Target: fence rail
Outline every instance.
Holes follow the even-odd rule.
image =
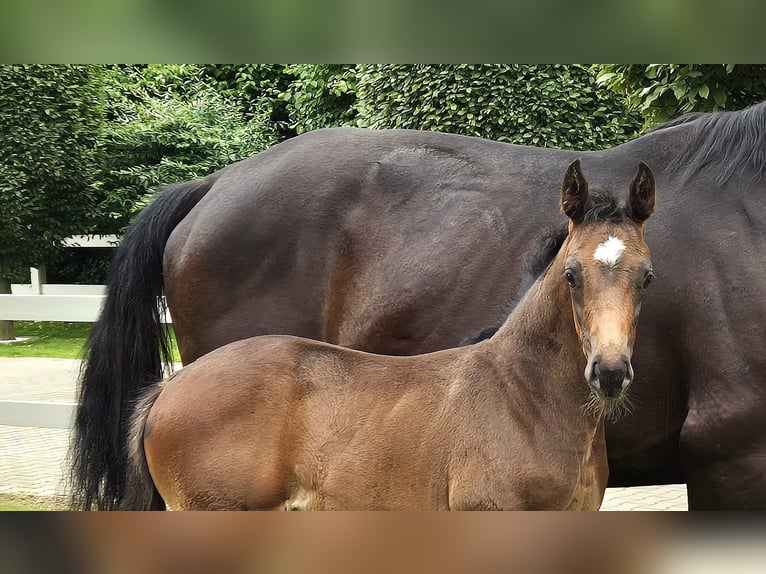
[[[0,319],[19,321],[49,321],[94,322],[98,316],[105,297],[98,295],[0,295]]]
[[[105,299],[105,295],[84,294],[44,294],[37,295],[24,295],[18,294],[0,295],[0,320],[28,321],[93,322],[97,319]],[[162,318],[163,323],[170,324],[173,320],[168,312]],[[103,286],[72,286],[77,287],[103,288]],[[53,293],[57,292],[57,289],[52,289]]]
[[[44,283],[37,287],[32,284],[11,284],[11,295],[96,295],[103,296],[107,293],[104,285],[63,284],[48,284]]]
[[[73,427],[77,403],[41,401],[0,400],[0,424],[4,425],[25,427],[48,428],[69,429]]]

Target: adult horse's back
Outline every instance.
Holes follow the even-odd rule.
[[[614,149],[588,153],[529,148],[452,135],[409,131],[324,130],[303,135],[222,170],[201,183],[187,214],[171,211],[172,222],[160,211],[179,191],[165,192],[127,235],[120,252],[103,315],[92,335],[76,432],[75,495],[86,504],[112,509],[124,496],[125,407],[158,370],[158,353],[139,339],[156,329],[156,317],[142,314],[162,285],[156,257],[164,252],[164,286],[185,364],[230,341],[265,333],[293,334],[383,354],[415,354],[457,345],[463,338],[497,321],[520,282],[524,254],[534,247],[541,226],[557,227],[565,220],[544,190],[555,186],[565,166],[578,156],[587,162],[594,179],[619,190],[628,184],[639,159],[653,167],[662,199],[650,227],[649,241],[658,275],[655,300],[646,310],[635,352],[634,413],[607,429],[612,484],[688,481],[691,508],[766,507],[766,386],[766,338],[760,324],[766,305],[765,184],[766,104],[740,112],[689,116]],[[152,287],[114,288],[134,276],[145,276]],[[152,252],[154,263],[146,267],[140,253]],[[497,284],[510,285],[507,293],[496,293]]]

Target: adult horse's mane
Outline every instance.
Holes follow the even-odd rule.
[[[692,131],[687,145],[681,152],[671,169],[676,172],[696,173],[711,165],[716,167],[715,181],[722,186],[737,174],[747,180],[766,179],[766,101],[741,110],[704,113],[694,112],[686,114],[653,128],[650,132],[654,132],[689,123]]]

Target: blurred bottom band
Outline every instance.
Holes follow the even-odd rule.
[[[0,546],[7,572],[14,574],[62,573],[97,574],[161,574],[177,570],[185,574],[296,573],[326,574],[393,572],[403,574],[436,571],[443,573],[489,573],[515,571],[527,574],[705,574],[709,572],[752,572],[747,567],[766,563],[761,524],[743,519],[705,520],[706,528],[676,515],[643,514],[471,513],[324,513],[300,514],[190,513],[87,513],[29,514],[6,513],[1,523]]]

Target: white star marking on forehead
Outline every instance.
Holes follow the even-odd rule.
[[[594,258],[595,260],[612,267],[616,266],[619,261],[621,255],[625,248],[624,242],[618,238],[610,236],[607,240],[598,245],[598,246],[594,253]]]

